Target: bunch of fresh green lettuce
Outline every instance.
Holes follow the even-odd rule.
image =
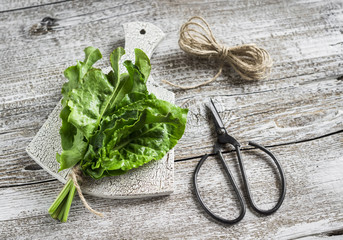
[[[63,152],[57,155],[57,160],[60,164],[60,170],[67,169],[79,164],[83,173],[97,179],[107,176],[120,175],[151,161],[161,159],[169,150],[173,148],[184,133],[188,109],[180,108],[169,102],[157,99],[155,95],[148,92],[146,84],[151,68],[149,59],[143,51],[135,48],[135,63],[128,60],[123,63],[128,73],[119,73],[119,60],[125,53],[124,48],[118,48],[111,53],[110,58],[112,70],[107,74],[91,66],[102,57],[100,50],[88,46],[84,51],[86,56],[84,62],[78,61],[76,65],[66,69],[64,75],[69,81],[62,86],[62,110],[60,114],[62,125],[60,131]],[[60,209],[58,208],[64,205],[63,201],[75,193],[75,188],[73,184],[69,184],[62,197],[58,197],[49,210],[50,215],[63,221],[67,220],[70,205]]]

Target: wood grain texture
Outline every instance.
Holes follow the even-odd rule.
[[[249,207],[245,217],[239,224],[232,226],[223,226],[208,219],[204,212],[196,202],[192,191],[191,176],[199,159],[175,162],[175,192],[169,197],[164,197],[139,200],[115,200],[103,199],[87,196],[91,205],[105,214],[105,218],[99,218],[85,211],[80,201],[76,198],[67,224],[61,224],[50,218],[47,213],[47,209],[51,200],[55,196],[62,185],[58,182],[12,188],[0,189],[2,212],[0,219],[2,226],[2,238],[31,238],[60,239],[71,238],[76,232],[79,238],[126,238],[142,238],[146,239],[167,238],[191,238],[270,239],[286,239],[328,233],[343,227],[343,204],[341,200],[343,193],[343,160],[341,152],[343,145],[343,134],[337,134],[332,136],[308,142],[272,148],[283,166],[287,177],[288,191],[284,204],[276,214],[267,217],[257,216]],[[244,151],[244,160],[255,198],[259,205],[263,207],[269,206],[276,198],[277,192],[276,187],[278,183],[273,177],[270,171],[271,166],[255,159],[257,154],[253,151]],[[211,157],[204,166],[206,172],[200,174],[201,185],[206,201],[216,201],[217,206],[211,205],[220,209],[222,214],[235,214],[231,198],[232,191],[227,187],[225,179],[217,168],[219,164]],[[236,162],[231,159],[231,154],[224,154],[235,177],[239,179]]]
[[[197,237],[210,238],[272,238],[321,237],[341,236],[343,227],[342,212],[342,177],[339,172],[342,156],[343,105],[342,101],[343,51],[343,3],[337,0],[327,1],[312,0],[300,1],[160,1],[72,1],[49,5],[50,1],[37,1],[31,0],[24,4],[25,8],[0,13],[0,138],[0,201],[6,203],[0,207],[2,217],[0,223],[1,236],[16,237],[16,232],[27,232],[22,238],[29,238],[38,234],[56,236],[56,231],[68,226],[61,236],[73,238],[75,229],[87,239],[99,231],[102,237],[189,238],[197,232]],[[152,75],[155,81],[175,92],[177,104],[190,109],[186,133],[175,149],[175,160],[190,160],[177,162],[175,172],[177,193],[167,198],[126,201],[114,201],[91,198],[91,205],[102,211],[112,213],[111,217],[99,220],[87,213],[76,200],[73,206],[73,215],[67,225],[60,225],[49,219],[44,212],[61,186],[46,172],[38,168],[25,152],[26,147],[60,99],[60,89],[64,81],[63,70],[83,57],[82,49],[90,45],[100,48],[104,56],[108,56],[115,47],[124,45],[122,24],[129,20],[150,22],[160,27],[167,34],[152,57]],[[215,98],[230,133],[244,144],[249,140],[272,146],[287,170],[288,193],[284,205],[276,215],[266,218],[259,218],[249,213],[241,224],[233,227],[224,227],[208,220],[195,202],[191,194],[190,175],[200,155],[211,152],[214,138],[213,127],[209,124],[204,105],[210,98]],[[208,86],[188,91],[178,90],[163,84],[162,79],[186,85],[206,80],[216,75],[219,63],[190,57],[180,50],[177,43],[179,27],[192,15],[201,15],[211,24],[215,36],[229,46],[245,43],[255,43],[269,51],[274,61],[274,68],[269,79],[256,82],[244,82],[229,67],[224,70],[224,74]],[[2,10],[22,8],[18,1],[3,1]],[[103,67],[109,64],[104,60],[97,65]],[[43,21],[48,16],[57,21]],[[204,184],[205,189],[213,187],[210,180],[208,186]],[[99,228],[90,227],[94,220]],[[121,231],[112,230],[115,224]],[[44,193],[43,198],[38,197],[40,192]]]

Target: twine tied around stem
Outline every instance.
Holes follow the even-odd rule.
[[[208,23],[200,16],[194,16],[181,26],[180,33],[179,45],[182,50],[191,55],[207,58],[215,57],[221,62],[218,73],[214,77],[207,81],[193,86],[181,86],[170,82],[166,80],[163,81],[173,86],[183,89],[192,89],[212,82],[219,77],[222,72],[225,63],[229,64],[244,80],[257,80],[264,79],[270,72],[273,62],[268,52],[264,49],[260,48],[253,44],[247,44],[230,47],[220,43],[216,40]]]
[[[80,182],[81,184],[82,180],[82,172],[78,164],[74,167],[73,167],[69,174],[69,176],[72,180],[80,198],[85,208],[87,209],[94,214],[99,216],[102,217],[104,216],[103,213],[99,212],[95,210],[91,207],[90,206],[84,197],[80,186],[79,183]]]

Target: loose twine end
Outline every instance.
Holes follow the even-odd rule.
[[[102,217],[104,216],[103,213],[99,212],[95,210],[89,205],[84,197],[80,186],[78,182],[82,182],[82,173],[80,168],[77,164],[77,166],[73,167],[69,175],[69,176],[73,181],[75,187],[82,202],[86,209],[87,209],[94,214],[99,216]]]
[[[266,78],[269,74],[273,63],[269,54],[265,49],[260,48],[253,44],[248,44],[230,47],[220,43],[216,40],[209,25],[202,17],[194,16],[181,26],[179,44],[180,48],[189,54],[200,57],[207,58],[213,57],[218,59],[221,63],[219,71],[214,77],[207,81],[193,86],[182,86],[170,82],[166,80],[162,81],[171,85],[171,86],[178,87],[182,89],[193,89],[210,83],[217,79],[222,72],[224,63],[229,64],[244,80],[258,80]]]

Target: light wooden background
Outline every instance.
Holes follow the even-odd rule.
[[[259,1],[255,0],[225,1],[130,1],[68,1],[38,0],[20,1],[2,0],[0,4],[0,227],[0,239],[101,239],[132,238],[155,239],[159,238],[228,239],[288,239],[292,238],[313,239],[324,238],[343,239],[343,55],[343,3],[339,0],[329,1],[309,0],[297,1],[279,0]],[[109,55],[113,48],[124,45],[124,35],[121,24],[130,21],[146,21],[151,22],[163,29],[168,36],[161,42],[151,60],[153,78],[159,82],[163,79],[186,85],[211,78],[218,71],[218,63],[190,57],[181,51],[177,43],[179,26],[193,15],[201,15],[210,23],[217,38],[229,45],[254,43],[267,49],[274,59],[274,67],[270,79],[245,83],[228,67],[217,81],[201,88],[185,91],[162,85],[175,92],[178,105],[189,108],[188,125],[184,136],[175,149],[175,191],[171,196],[137,200],[115,200],[87,197],[92,206],[105,214],[105,218],[99,218],[87,212],[76,196],[67,224],[61,224],[50,218],[46,211],[63,185],[36,165],[25,152],[25,148],[42,125],[61,97],[60,90],[64,81],[63,72],[66,67],[74,64],[77,59],[83,60],[83,49],[90,45],[100,48],[104,56]],[[266,217],[258,216],[249,207],[246,216],[239,224],[232,226],[221,225],[209,219],[195,200],[191,182],[192,173],[202,154],[211,153],[214,139],[213,126],[208,123],[209,118],[204,106],[212,97],[217,103],[230,133],[246,146],[248,140],[254,140],[269,147],[277,156],[285,169],[288,189],[284,204],[276,214]],[[234,207],[236,203],[215,158],[210,158],[200,173],[202,193],[206,195],[206,201],[225,217],[237,213]],[[244,159],[255,197],[261,206],[268,207],[276,200],[278,182],[272,173],[274,168],[255,157],[261,157],[258,153],[245,147]],[[225,155],[237,180],[241,180],[232,154],[229,150]],[[98,66],[108,66],[106,57]],[[48,16],[58,21],[43,21]]]

